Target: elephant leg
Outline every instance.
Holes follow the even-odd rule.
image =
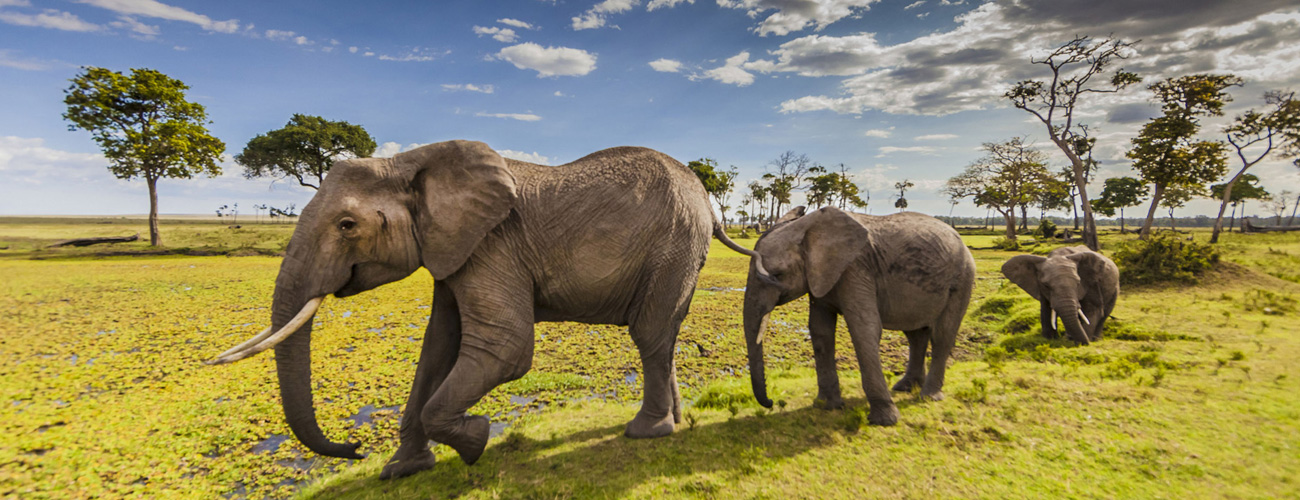
[[[904,376],[891,389],[898,392],[909,392],[915,388],[921,387],[925,379],[925,357],[931,338],[931,329],[928,327],[905,332],[909,347],[909,355],[908,362]]]
[[[1059,337],[1056,323],[1053,319],[1053,311],[1050,304],[1047,300],[1040,301],[1041,306],[1040,311],[1040,318],[1042,335],[1046,338],[1051,339],[1055,339]]]
[[[808,324],[813,350],[819,391],[817,399],[822,402],[824,408],[830,410],[840,409],[844,406],[836,364],[835,330],[839,314],[831,307],[814,298],[811,303]]]
[[[969,304],[970,292],[955,291],[946,306],[937,319],[935,325],[931,327],[931,333],[930,337],[932,350],[930,364],[921,393],[922,397],[937,401],[943,399],[942,389],[944,384],[947,362],[955,346],[962,322]]]
[[[629,324],[629,333],[638,349],[642,361],[643,383],[643,400],[641,409],[625,429],[625,436],[632,438],[653,438],[671,434],[680,420],[680,396],[676,381],[675,350],[680,327],[688,311],[698,276],[698,267],[689,267],[678,273],[674,265],[656,271],[646,282],[651,284],[634,303],[634,313]]]
[[[487,417],[466,415],[467,411],[498,385],[522,377],[531,367],[534,348],[532,287],[486,286],[481,282],[472,290],[456,289],[462,327],[461,342],[455,363],[448,374],[421,411],[420,420],[427,436],[454,449],[466,464],[474,464],[484,451],[489,437],[490,423]],[[492,293],[472,302],[462,293]],[[520,290],[515,295],[504,290]]]
[[[1090,318],[1094,323],[1095,327],[1094,331],[1094,335],[1091,340],[1099,340],[1102,338],[1104,331],[1104,326],[1114,309],[1116,302],[1116,298],[1110,298],[1100,310],[1096,319]]]
[[[874,302],[869,300],[853,302],[868,304],[863,310],[855,311],[844,310],[844,315],[856,352],[860,367],[863,389],[870,406],[868,417],[868,422],[873,425],[891,426],[897,423],[899,412],[893,401],[884,376],[879,356],[879,344],[882,332],[882,324]]]
[[[429,449],[429,439],[420,420],[420,414],[430,397],[443,383],[455,363],[461,339],[460,320],[453,295],[446,285],[440,283],[435,285],[430,321],[426,330],[414,381],[401,419],[399,448],[382,470],[380,479],[400,478],[434,467],[434,456]]]
[[[643,400],[641,409],[633,420],[626,425],[625,436],[632,438],[653,438],[671,434],[680,420],[680,399],[676,385],[674,351],[681,320],[666,321],[655,318],[643,318],[628,327],[640,354],[643,374]]]

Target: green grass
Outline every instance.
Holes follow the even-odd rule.
[[[672,437],[633,441],[620,436],[641,398],[640,362],[624,328],[566,323],[538,325],[535,366],[527,376],[495,390],[472,411],[511,424],[476,465],[467,468],[447,447],[437,446],[438,467],[407,479],[380,482],[377,473],[396,446],[397,410],[409,389],[431,294],[431,280],[424,272],[359,296],[327,300],[318,317],[313,362],[318,418],[332,440],[359,440],[368,458],[356,462],[316,457],[290,438],[270,451],[252,451],[266,437],[286,434],[270,355],[219,368],[198,363],[262,329],[279,259],[272,256],[113,256],[37,250],[46,241],[134,230],[130,225],[0,220],[0,303],[5,314],[0,341],[0,497],[46,498],[115,497],[186,498],[223,496],[337,498],[611,498],[1056,497],[1295,497],[1300,457],[1300,394],[1293,362],[1300,355],[1299,286],[1284,278],[1300,248],[1298,235],[1225,235],[1225,264],[1195,285],[1126,287],[1103,342],[1079,348],[1038,336],[1037,303],[999,276],[998,267],[1015,252],[975,250],[978,279],[955,362],[949,369],[944,402],[923,402],[908,394],[894,395],[903,417],[895,428],[867,427],[855,357],[841,321],[836,340],[847,410],[827,411],[813,407],[816,385],[806,327],[806,298],[776,310],[766,342],[770,392],[785,408],[761,409],[750,396],[739,312],[748,260],[715,242],[681,335],[677,357],[687,417]],[[236,233],[220,223],[164,223],[164,242],[228,254],[240,248],[282,248],[289,228],[253,228],[255,235]],[[887,371],[901,374],[907,351],[902,334],[885,332],[881,353]],[[381,409],[360,426],[350,418],[366,407]]]

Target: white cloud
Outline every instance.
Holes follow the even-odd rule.
[[[917,141],[946,140],[953,139],[959,137],[958,135],[954,134],[929,134],[915,137],[914,140]]]
[[[215,21],[207,16],[189,11],[185,9],[164,4],[155,0],[77,0],[82,3],[110,10],[122,14],[155,18],[193,23],[206,30],[224,33],[233,33],[239,30],[239,24],[237,20]]]
[[[379,56],[379,60],[402,62],[426,62],[434,60],[451,52],[449,51],[437,52],[430,49],[417,47],[410,50],[408,53],[395,56],[384,54]],[[374,52],[366,52],[364,56],[373,56]]]
[[[505,149],[500,149],[496,152],[503,157],[541,165],[551,165],[551,159],[536,152],[529,153]]]
[[[783,36],[793,32],[802,30],[811,25],[818,31],[835,22],[847,17],[859,14],[880,0],[717,0],[718,6],[735,9],[744,9],[751,18],[756,18],[770,10],[776,11],[765,18],[752,30],[762,36],[772,35]]]
[[[646,10],[649,11],[653,11],[662,8],[672,8],[682,3],[687,3],[694,4],[694,0],[651,0],[648,4]]]
[[[1028,55],[1040,55],[1070,39],[1072,33],[1125,33],[1128,38],[1143,38],[1131,58],[1116,65],[1138,73],[1148,81],[1181,74],[1209,72],[1232,72],[1263,88],[1287,87],[1300,78],[1300,46],[1290,42],[1300,38],[1300,13],[1280,6],[1284,3],[1206,4],[1198,8],[1171,8],[1144,4],[1138,13],[1119,5],[1065,4],[1000,0],[981,5],[955,18],[957,26],[949,31],[936,32],[891,46],[880,46],[871,33],[832,37],[813,35],[786,42],[770,53],[776,60],[750,62],[745,68],[768,72],[794,72],[804,76],[841,75],[850,77],[841,82],[841,96],[811,95],[785,100],[779,107],[785,113],[827,110],[855,115],[873,109],[893,114],[940,115],[1007,105],[1002,93],[1015,81],[1044,77],[1045,68],[1025,62]],[[1108,106],[1144,101],[1147,97],[1138,86],[1127,92],[1084,104],[1105,114]]]
[[[304,36],[298,36],[294,38],[294,43],[301,46],[304,45],[312,45],[313,43]]]
[[[535,43],[529,42],[504,48],[498,53],[497,57],[511,63],[519,69],[528,69],[537,71],[539,77],[558,76],[580,76],[588,74],[596,68],[597,56],[584,50],[565,47],[543,47]]]
[[[567,97],[567,95],[560,91],[555,91],[553,95],[556,97]]]
[[[375,54],[375,52],[371,51],[367,51],[363,53],[364,58],[365,57],[373,57]]]
[[[505,43],[514,43],[518,38],[514,30],[507,28],[491,27],[473,26],[474,33],[480,36],[489,35],[496,40]]]
[[[112,178],[106,168],[109,162],[100,154],[92,153],[74,153],[48,148],[42,138],[25,138],[14,136],[0,136],[0,173],[11,182],[23,184],[42,184],[47,181],[58,182],[63,176],[73,181],[85,181],[99,177],[97,174]]]
[[[404,146],[399,143],[390,141],[380,144],[372,155],[372,157],[381,158],[389,158],[401,152],[409,151],[424,145],[427,143],[412,143]]]
[[[887,138],[891,136],[894,129],[894,127],[891,127],[887,129],[871,129],[864,132],[865,137]]]
[[[349,52],[354,54],[358,52],[359,48],[355,46],[351,46],[347,48]]]
[[[923,19],[927,18],[930,14],[930,12],[924,12],[926,13],[921,13],[915,16],[919,19]]]
[[[542,120],[542,117],[538,115],[529,113],[491,113],[479,112],[474,115],[480,117],[489,117],[510,119],[529,122]]]
[[[132,17],[128,16],[120,16],[118,21],[110,23],[111,26],[121,29],[127,29],[145,39],[151,39],[160,33],[159,27],[148,25],[139,21]]]
[[[534,26],[529,23],[523,21],[510,18],[497,19],[497,23],[503,24],[517,28],[524,29],[535,29]]]
[[[608,15],[621,13],[630,10],[635,6],[639,4],[639,0],[604,0],[579,16],[571,18],[572,27],[575,31],[587,29],[593,29],[602,27],[606,25]]]
[[[446,91],[466,91],[477,92],[486,94],[490,94],[494,93],[494,86],[489,84],[485,85],[465,84],[444,84],[440,86]]]
[[[648,63],[655,71],[662,72],[679,72],[683,64],[678,61],[664,58],[662,58]]]
[[[879,154],[875,156],[878,158],[895,153],[915,153],[925,155],[934,155],[937,151],[935,147],[923,146],[900,147],[890,146],[884,146],[879,148]]]
[[[54,29],[66,31],[85,32],[99,31],[101,26],[87,22],[70,13],[51,9],[47,9],[40,13],[32,15],[8,11],[0,11],[0,22],[14,25]]]
[[[732,84],[743,87],[752,84],[754,80],[754,75],[748,72],[743,68],[750,55],[746,50],[742,52],[727,59],[723,66],[705,71],[704,77],[715,80],[725,84]]]
[[[925,4],[927,0],[918,0],[904,7],[904,10],[911,10],[915,8],[919,7]]]
[[[295,32],[291,31],[269,29],[264,32],[264,36],[268,39],[273,41],[286,40],[293,38],[296,34]]]

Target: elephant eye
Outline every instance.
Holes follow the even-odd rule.
[[[338,224],[339,229],[342,231],[349,231],[355,228],[356,224],[356,221],[350,218],[343,218]]]

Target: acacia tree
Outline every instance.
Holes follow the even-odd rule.
[[[761,224],[765,224],[762,215],[763,210],[766,208],[766,202],[769,194],[768,189],[759,182],[755,180],[750,182],[748,185],[752,202],[757,204],[757,208],[751,206],[749,211],[752,218]]]
[[[1121,233],[1125,233],[1124,208],[1138,205],[1143,202],[1147,191],[1146,185],[1138,179],[1131,177],[1117,177],[1104,180],[1104,187],[1099,197],[1091,202],[1094,210],[1108,216],[1115,216],[1115,210],[1119,210]]]
[[[1230,233],[1236,221],[1235,216],[1240,204],[1244,212],[1245,200],[1252,199],[1262,200],[1270,198],[1270,194],[1259,184],[1260,180],[1255,174],[1245,173],[1237,176],[1237,183],[1231,191],[1229,199],[1232,209],[1230,219],[1227,226]],[[1215,184],[1210,187],[1211,196],[1216,199],[1223,199],[1227,183]]]
[[[867,207],[870,196],[868,191],[866,200],[861,197],[861,193],[859,187],[851,179],[847,172],[846,166],[841,162],[835,190],[835,195],[838,201],[838,208],[845,209],[851,207],[855,209],[861,209]]]
[[[1017,83],[1003,95],[1016,107],[1032,114],[1044,125],[1049,136],[1071,162],[1073,178],[1084,213],[1083,242],[1094,251],[1099,249],[1095,223],[1087,190],[1087,165],[1074,148],[1080,137],[1086,138],[1088,130],[1074,119],[1080,96],[1091,93],[1114,93],[1140,81],[1136,74],[1121,69],[1116,71],[1105,85],[1092,79],[1104,73],[1114,61],[1125,59],[1135,43],[1109,38],[1098,42],[1082,35],[1059,47],[1042,60],[1031,59],[1031,63],[1046,65],[1051,71],[1050,82],[1039,80],[1026,80]]]
[[[250,140],[241,153],[235,156],[235,161],[245,168],[244,177],[250,179],[262,177],[293,178],[302,186],[317,189],[336,160],[352,157],[364,158],[373,154],[377,146],[374,140],[363,127],[343,121],[330,121],[318,116],[295,114],[284,127],[257,136]]]
[[[806,154],[798,154],[789,150],[782,153],[769,163],[776,171],[764,174],[762,178],[768,181],[767,187],[771,203],[770,220],[774,220],[784,209],[785,205],[790,203],[793,192],[807,187],[804,183],[811,175],[825,173],[824,167],[813,164]]]
[[[190,179],[197,174],[218,175],[222,172],[217,162],[226,145],[210,134],[206,127],[209,122],[204,106],[186,100],[187,85],[153,69],[132,69],[129,76],[103,68],[86,67],[71,80],[72,85],[64,91],[67,110],[62,116],[71,123],[69,130],[83,129],[90,132],[110,163],[109,171],[121,179],[143,178],[147,184],[150,198],[149,225],[151,246],[159,246],[157,181],[162,178]]]
[[[727,224],[726,212],[732,207],[728,204],[734,187],[734,180],[738,173],[736,167],[732,166],[730,170],[724,171],[717,169],[717,162],[709,158],[700,158],[702,159],[689,162],[688,166],[701,181],[705,189],[718,205],[722,216],[723,226]]]
[[[1266,208],[1275,215],[1274,226],[1281,226],[1281,220],[1285,213],[1290,199],[1294,193],[1288,190],[1285,190],[1280,193],[1272,196],[1266,200]]]
[[[1235,183],[1245,175],[1247,170],[1264,159],[1279,146],[1285,147],[1284,154],[1290,156],[1300,153],[1300,101],[1295,100],[1295,92],[1270,91],[1265,93],[1265,102],[1273,108],[1266,113],[1251,110],[1237,117],[1224,129],[1229,143],[1242,163],[1242,168],[1226,182],[1216,196],[1221,203],[1209,243],[1217,243],[1223,224],[1223,216],[1229,203],[1233,204],[1235,210],[1237,202],[1232,200]],[[1252,148],[1256,154],[1251,159],[1245,151]]]
[[[1144,181],[1154,186],[1150,208],[1141,232],[1141,238],[1146,239],[1150,236],[1156,210],[1170,186],[1182,186],[1198,190],[1205,184],[1221,177],[1226,170],[1225,147],[1218,141],[1195,140],[1200,127],[1199,116],[1222,116],[1222,107],[1232,99],[1225,89],[1241,84],[1241,78],[1231,75],[1197,74],[1163,80],[1148,87],[1162,106],[1163,115],[1155,118],[1143,126],[1139,135],[1131,140],[1134,147],[1125,154],[1134,161],[1132,166]]]
[[[1005,236],[1007,240],[1016,240],[1016,209],[1031,200],[1037,183],[1050,176],[1045,166],[1046,158],[1042,152],[1031,148],[1018,137],[1002,143],[985,143],[982,148],[988,153],[970,165],[961,173],[948,180],[943,191],[952,201],[970,197],[976,205],[993,209],[1004,217],[1006,224]]]
[[[905,179],[902,181],[894,183],[894,188],[899,190],[899,194],[894,206],[901,212],[908,207],[908,203],[905,197],[906,190],[916,186],[909,179]]]

